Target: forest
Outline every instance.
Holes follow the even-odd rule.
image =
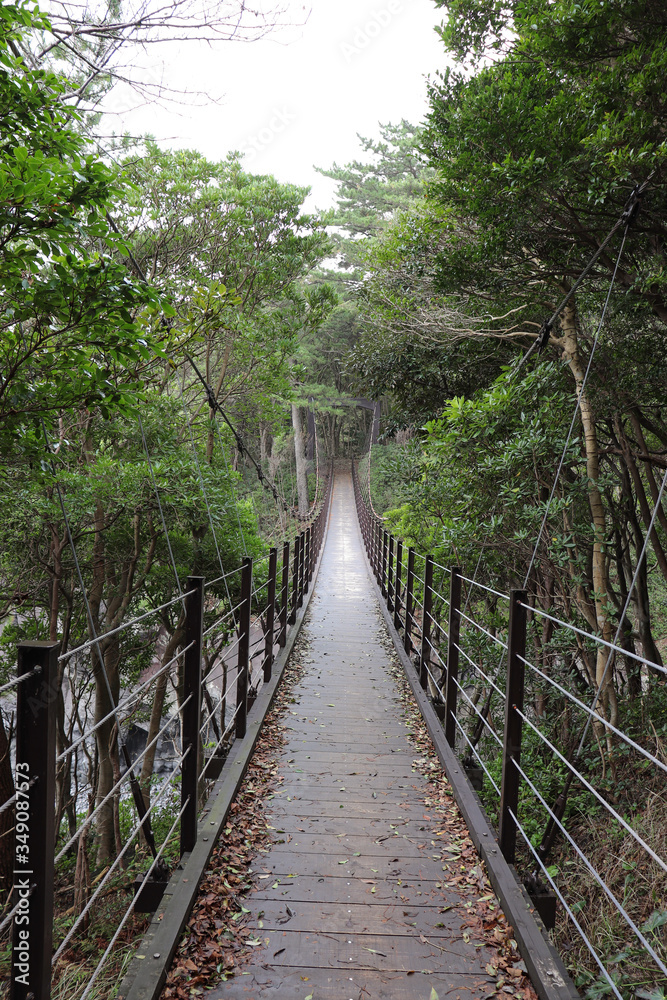
[[[355,162],[317,166],[337,187],[335,210],[306,213],[307,189],[248,171],[239,152],[213,163],[195,150],[168,150],[151,139],[104,135],[100,101],[116,84],[116,55],[166,29],[162,17],[110,3],[90,22],[76,5],[3,4],[0,8],[0,452],[0,687],[13,679],[19,641],[60,641],[56,831],[60,848],[101,802],[87,842],[65,855],[63,879],[76,885],[60,920],[67,931],[98,873],[113,863],[131,809],[113,790],[120,765],[113,705],[151,670],[169,663],[184,645],[183,582],[193,574],[218,579],[207,614],[239,600],[224,573],[250,555],[257,566],[308,517],[325,461],[356,462],[364,495],[393,536],[488,588],[470,607],[491,637],[507,625],[497,594],[523,588],[535,613],[528,617],[529,656],[547,676],[597,710],[602,720],[588,735],[584,763],[616,810],[664,857],[667,816],[663,774],[636,761],[613,733],[621,729],[667,768],[667,510],[667,422],[664,349],[667,326],[667,13],[661,0],[438,0],[444,69],[429,81],[426,120],[382,123]],[[582,877],[574,911],[613,970],[613,991],[570,928],[558,926],[555,937],[584,995],[663,1000],[666,989],[619,930],[600,890],[558,844],[550,861],[555,878]],[[597,862],[665,963],[666,867],[645,865],[608,818],[575,788],[563,809]],[[581,722],[555,688],[536,681],[528,694],[529,709],[564,755],[581,754]],[[0,693],[0,799],[13,796],[14,702]],[[178,670],[134,710],[150,734],[183,690]],[[0,814],[0,921],[11,905],[13,811]],[[541,767],[538,742],[528,748],[550,802],[562,789],[564,770]],[[490,686],[469,680],[469,695],[493,727],[498,713]],[[212,31],[229,34],[244,4],[217,4]],[[144,756],[139,780],[148,801],[156,780],[154,753]],[[93,949],[80,945],[69,957],[83,981]],[[372,413],[355,400],[381,404],[380,437],[371,447]],[[231,636],[224,631],[206,653],[210,667]],[[63,967],[61,997],[81,995]],[[97,726],[94,742],[78,745],[87,718]],[[94,638],[88,661],[64,655]],[[546,815],[538,811],[529,833],[539,844]],[[485,735],[480,739],[491,774],[498,763]],[[612,658],[583,633],[625,650]],[[156,618],[117,631],[155,607]],[[580,629],[573,647],[559,621]],[[108,938],[104,911],[94,933]]]

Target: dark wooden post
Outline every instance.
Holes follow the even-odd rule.
[[[269,555],[267,606],[265,649],[263,669],[265,683],[271,681],[273,658],[275,609],[276,601],[277,551],[277,550],[274,546],[270,551]]]
[[[414,568],[415,552],[413,548],[409,546],[408,555],[406,583],[405,622],[404,645],[407,656],[411,654],[413,647],[411,635],[414,622]]]
[[[433,559],[432,555],[427,555],[425,563],[422,638],[420,661],[420,684],[423,689],[427,690],[428,676],[427,670],[430,659],[431,649],[430,645],[432,628],[433,568]]]
[[[309,558],[308,573],[308,577],[309,581],[312,580],[318,548],[317,538],[319,529],[319,519],[317,519],[312,526],[310,530]]]
[[[456,742],[456,721],[457,704],[460,632],[461,572],[459,566],[451,569],[449,618],[448,627],[448,644],[445,701],[445,721],[444,725],[445,737],[449,745],[454,749]]]
[[[512,864],[515,859],[516,837],[516,820],[519,798],[520,774],[515,764],[520,763],[522,731],[522,719],[518,712],[523,711],[526,628],[526,591],[513,589],[510,593],[510,609],[508,639],[508,654],[501,789],[499,833],[499,845],[505,859]]]
[[[279,621],[280,624],[278,644],[282,647],[286,646],[287,630],[288,606],[289,582],[289,564],[290,544],[287,540],[283,545],[282,566]]]
[[[387,565],[387,553],[388,535],[387,531],[381,528],[381,579],[380,583],[382,596],[387,598],[387,587],[386,583]]]
[[[58,656],[61,644],[48,642],[22,642],[18,648],[18,677],[35,673],[19,685],[17,694],[16,755],[15,783],[16,793],[14,842],[15,840],[13,905],[19,907],[14,922],[10,989],[13,1000],[49,1000],[51,993],[51,975],[54,887],[56,714],[58,692]]]
[[[290,624],[295,624],[298,606],[299,563],[300,536],[296,534],[294,542],[292,576],[291,609],[289,619]]]
[[[247,723],[247,697],[249,682],[249,662],[250,628],[252,588],[252,575],[253,563],[251,558],[247,557],[243,562],[241,586],[241,603],[239,613],[239,634],[237,672],[237,697],[236,738],[242,739],[246,735]]]
[[[392,534],[388,535],[388,553],[387,576],[387,607],[389,612],[393,612],[394,608],[394,592],[393,571],[394,567],[393,563],[394,559],[394,538]]]
[[[379,584],[381,583],[382,563],[381,555],[382,551],[382,527],[379,521],[376,524],[376,529],[375,533],[376,537],[376,578]]]
[[[187,579],[186,590],[191,591],[185,599],[185,626],[184,645],[191,645],[184,654],[183,677],[182,745],[184,758],[182,762],[181,806],[184,810],[181,817],[180,832],[180,853],[191,852],[194,848],[197,838],[198,791],[199,774],[201,709],[201,666],[203,631],[204,577],[192,576]]]
[[[402,560],[402,540],[397,540],[396,557],[395,585],[394,590],[394,625],[397,631],[400,629],[401,625],[400,613],[402,605],[401,596]]]
[[[307,594],[309,589],[310,575],[311,549],[311,528],[310,526],[306,529],[305,536],[304,572],[303,577],[303,586],[304,594]]]
[[[301,531],[300,536],[299,563],[298,592],[298,607],[302,607],[304,598],[304,569],[306,542],[306,531]]]

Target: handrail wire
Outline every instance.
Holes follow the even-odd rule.
[[[508,809],[510,814],[530,851],[534,857],[542,873],[546,878],[554,892],[563,906],[567,914],[614,993],[618,1000],[624,1000],[583,929],[577,919],[536,850],[533,846],[527,834],[512,810]]]
[[[143,878],[140,886],[135,893],[129,906],[126,911],[91,977],[80,1000],[84,1000],[88,995],[105,962],[134,908],[135,901],[155,868],[158,864],[171,837],[190,801],[189,796],[181,807],[156,856]]]

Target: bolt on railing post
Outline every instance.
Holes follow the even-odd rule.
[[[382,529],[381,571],[381,593],[386,600],[387,594],[386,576],[387,574],[387,556],[388,534],[386,530]]]
[[[203,634],[204,578],[200,576],[187,577],[186,590],[191,591],[185,599],[185,625],[184,644],[191,647],[184,653],[183,672],[183,707],[181,725],[182,729],[181,802],[182,811],[180,827],[180,853],[191,852],[194,848],[197,838],[198,790],[199,775],[201,706],[201,669]]]
[[[415,553],[414,548],[409,547],[406,577],[405,625],[404,640],[404,646],[406,654],[410,657],[413,647],[411,634],[414,621],[414,569]]]
[[[430,646],[432,622],[433,572],[433,559],[432,555],[427,555],[425,563],[422,638],[420,661],[420,671],[419,678],[422,689],[426,690],[428,681],[428,666],[431,650]]]
[[[253,560],[246,556],[243,563],[241,583],[241,600],[239,614],[239,634],[237,672],[237,697],[236,738],[242,739],[246,735],[247,723],[247,699],[249,680],[250,619],[251,615],[252,582]]]
[[[281,648],[286,645],[287,631],[288,605],[289,583],[289,566],[290,544],[288,540],[283,543],[282,564],[281,587],[280,601],[279,624],[279,637],[278,641]]]
[[[263,669],[265,683],[271,680],[272,673],[274,638],[274,631],[276,596],[277,558],[277,548],[271,547],[269,555],[268,580],[267,587],[267,608],[265,650]]]
[[[14,922],[10,989],[13,1000],[49,1000],[51,993],[51,976],[54,888],[56,713],[58,693],[58,664],[59,642],[21,642],[18,648],[18,676],[35,673],[20,684],[17,691],[15,840],[13,905],[20,905]]]
[[[306,542],[306,531],[301,531],[300,536],[299,562],[298,573],[299,571],[298,581],[298,607],[302,607],[304,598],[304,565]]]
[[[450,747],[455,748],[456,738],[457,686],[459,662],[461,591],[461,571],[458,566],[451,569],[449,618],[448,625],[448,641],[445,700],[445,720],[444,727],[445,737]]]
[[[387,573],[387,608],[389,612],[393,612],[394,608],[394,585],[393,578],[394,542],[394,536],[390,533],[388,537],[388,550]]]
[[[508,655],[501,787],[499,833],[499,845],[503,855],[510,864],[515,860],[516,837],[517,827],[515,818],[518,811],[520,776],[516,764],[520,763],[522,731],[522,719],[519,713],[523,711],[526,631],[526,592],[522,590],[511,590],[508,638]]]
[[[401,625],[400,614],[402,604],[401,599],[402,556],[402,540],[397,540],[396,557],[395,585],[394,590],[394,625],[397,631],[399,630]]]
[[[291,608],[289,619],[290,624],[294,624],[296,620],[298,605],[299,564],[300,560],[300,536],[296,535],[294,541],[292,576]]]

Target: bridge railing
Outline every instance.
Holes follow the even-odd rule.
[[[0,873],[10,872],[11,893],[1,884],[0,945],[4,951],[4,978],[14,1000],[82,1000],[98,993],[119,941],[123,942],[134,915],[155,912],[176,863],[193,849],[198,835],[198,820],[233,743],[246,735],[248,713],[261,686],[271,680],[275,652],[284,646],[310,585],[325,534],[333,481],[330,469],[310,518],[293,540],[269,551],[268,560],[259,563],[263,578],[254,583],[252,558],[213,580],[189,576],[183,594],[61,654],[58,642],[22,642],[17,650],[17,676],[0,688],[0,696],[15,716],[15,742],[6,739],[0,752],[10,755],[13,787],[0,803]],[[113,640],[147,638],[154,648],[160,641],[160,621],[170,612],[176,614],[171,642],[162,643],[161,663],[137,683],[115,691],[113,680],[94,692],[91,680],[105,671],[105,657]],[[82,977],[71,973],[99,936],[99,917],[103,911],[108,940],[96,966]],[[151,716],[143,746],[132,745],[135,719]],[[159,748],[163,775],[154,777],[154,758]],[[115,964],[113,974],[117,982],[121,969]]]
[[[651,679],[664,686],[666,668],[540,608],[522,589],[504,593],[465,575],[460,567],[440,565],[431,554],[423,555],[393,535],[367,501],[354,464],[352,469],[358,518],[370,566],[400,642],[441,720],[448,745],[462,756],[462,765],[497,831],[498,845],[507,861],[520,867],[524,883],[547,928],[554,928],[559,910],[557,941],[564,951],[577,954],[578,983],[590,998],[611,994],[621,1000],[660,1000],[667,995],[667,846],[665,835],[667,761],[661,734],[650,736],[645,726],[632,733],[623,730],[608,699],[607,682],[621,663],[641,672],[642,684]],[[538,658],[527,654],[527,640],[546,623],[557,637],[555,651]],[[621,756],[625,767],[644,787],[645,809],[632,808],[641,796],[615,785],[614,771]],[[587,664],[589,697],[573,688],[572,677]],[[560,710],[559,723],[549,728],[543,707],[546,697]],[[483,625],[474,611],[492,608]],[[582,910],[596,907],[596,920]],[[558,841],[556,863],[549,860]]]

